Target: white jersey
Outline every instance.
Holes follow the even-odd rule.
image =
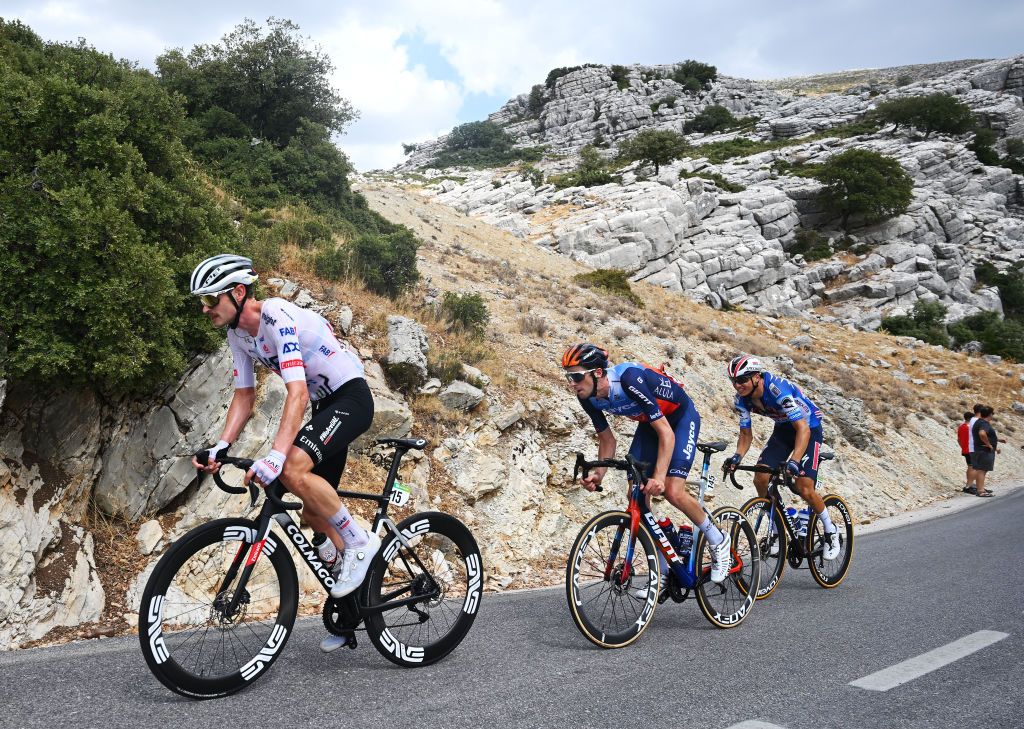
[[[235,389],[255,387],[254,361],[258,361],[281,376],[286,383],[305,380],[311,401],[316,401],[328,396],[347,381],[364,376],[364,367],[359,358],[336,338],[328,321],[319,315],[280,298],[271,298],[263,302],[260,327],[255,337],[239,329],[229,329],[227,338],[233,356]]]

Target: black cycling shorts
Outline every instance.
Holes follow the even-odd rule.
[[[293,444],[309,455],[314,464],[313,473],[323,478],[336,489],[344,470],[349,445],[369,428],[374,416],[373,398],[365,379],[355,378],[345,383],[335,392],[323,399],[314,402],[312,406],[312,417],[299,431]]]

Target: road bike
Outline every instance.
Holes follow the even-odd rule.
[[[834,560],[825,560],[823,554],[823,530],[820,519],[814,511],[810,511],[806,534],[802,536],[793,517],[788,513],[779,488],[782,484],[795,493],[793,476],[783,463],[774,468],[763,465],[736,466],[735,470],[771,474],[766,497],[756,497],[747,501],[741,508],[756,533],[762,564],[762,578],[756,599],[766,599],[779,584],[787,562],[794,569],[800,568],[805,559],[814,579],[822,588],[835,588],[845,579],[852,561],[854,546],[854,524],[850,509],[842,498],[834,494],[826,494],[822,497],[830,518],[838,531],[841,550]],[[735,472],[729,472],[730,479],[736,488],[742,489],[742,485],[736,481]],[[818,460],[827,461],[834,457],[833,453],[821,453]]]
[[[188,697],[203,699],[229,695],[251,684],[277,660],[292,633],[299,605],[299,586],[291,546],[329,594],[336,578],[288,512],[301,507],[301,503],[284,501],[284,486],[277,480],[264,489],[266,498],[256,519],[221,518],[196,527],[177,540],[155,566],[144,591],[139,610],[139,639],[149,669],[168,689]],[[420,512],[395,523],[387,515],[389,504],[403,505],[411,497],[408,490],[394,488],[401,458],[410,449],[424,449],[426,439],[378,439],[377,444],[395,447],[382,494],[338,490],[340,497],[377,501],[372,529],[382,536],[382,546],[370,565],[364,582],[354,593],[339,599],[328,597],[322,612],[324,627],[333,634],[347,636],[349,647],[356,647],[355,630],[365,630],[377,650],[392,663],[408,667],[429,665],[447,656],[466,636],[478,614],[483,588],[483,566],[478,546],[470,530],[454,516],[439,512]],[[254,461],[224,456],[217,461],[248,471]],[[247,493],[245,488],[228,485],[214,472],[216,486],[229,493]],[[260,489],[250,483],[250,509],[256,506]]]
[[[748,616],[754,604],[760,573],[760,558],[754,532],[738,508],[722,507],[710,513],[704,505],[705,492],[715,483],[709,473],[711,453],[726,449],[724,441],[696,445],[704,455],[697,500],[703,509],[732,540],[731,565],[726,579],[721,584],[710,581],[711,557],[705,536],[697,531],[690,553],[679,554],[649,506],[641,489],[648,466],[627,455],[624,460],[608,459],[587,462],[578,452],[573,480],[599,466],[627,472],[629,493],[626,511],[608,511],[595,516],[581,529],[570,551],[566,573],[566,595],[573,621],[587,639],[603,648],[621,648],[634,642],[648,626],[658,605],[670,598],[682,603],[693,590],[702,613],[718,628],[736,627]],[[670,566],[667,575],[662,575],[660,554]]]

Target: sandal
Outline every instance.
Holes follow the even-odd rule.
[[[986,490],[986,491],[975,494],[979,497],[992,497],[994,493],[990,490]]]
[[[965,486],[962,490],[963,493],[976,495],[977,491],[975,486]]]

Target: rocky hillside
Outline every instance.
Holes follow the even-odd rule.
[[[935,79],[957,71],[979,65],[992,59],[963,59],[965,60],[872,69],[860,69],[767,80],[763,81],[766,87],[779,91],[787,91],[799,94],[841,93],[854,89],[865,91],[880,89]]]
[[[1011,408],[1024,397],[1024,368],[830,324],[711,309],[654,285],[636,284],[643,308],[606,293],[578,286],[572,277],[588,267],[425,197],[421,191],[381,185],[363,189],[372,206],[391,220],[411,226],[425,242],[418,259],[424,278],[415,295],[396,305],[348,284],[319,281],[307,272],[297,251],[286,258],[275,284],[282,295],[327,314],[366,362],[378,410],[373,434],[426,435],[432,447],[406,466],[401,478],[414,486],[413,509],[440,508],[455,512],[473,528],[483,549],[489,590],[557,583],[563,576],[565,551],[586,516],[622,503],[622,488],[591,495],[569,483],[574,452],[596,450],[588,421],[565,387],[555,361],[565,343],[584,338],[607,343],[617,361],[633,357],[664,363],[685,382],[703,417],[702,438],[734,440],[737,428],[722,363],[738,351],[755,351],[800,383],[826,412],[826,441],[839,455],[823,475],[827,488],[843,494],[862,523],[958,493],[963,468],[952,432],[961,410],[977,400],[991,402],[998,410],[997,428],[1009,439],[998,464],[1001,479],[1024,471],[1020,418]],[[0,421],[0,646],[9,648],[68,638],[132,631],[139,593],[151,567],[170,541],[205,519],[244,513],[243,500],[195,483],[184,457],[217,434],[231,390],[226,351],[192,364],[179,383],[151,402],[106,401],[80,393],[55,393],[46,402],[8,391]],[[481,340],[451,330],[433,306],[444,291],[480,293],[493,317]],[[277,377],[260,379],[258,413],[234,452],[255,455],[268,448],[284,394]],[[372,491],[384,481],[381,454],[364,447],[350,461],[346,485]],[[399,393],[383,378],[382,364],[407,361],[423,384]],[[738,504],[753,493],[719,486],[712,504]],[[627,441],[631,423],[616,422],[620,443]],[[319,610],[318,595],[309,592],[304,609]],[[757,443],[763,443],[770,428],[756,424]],[[428,381],[435,372],[452,382]]]
[[[1024,178],[1003,167],[984,166],[967,146],[973,136],[924,138],[904,131],[832,136],[884,100],[943,92],[962,100],[997,137],[997,150],[1010,138],[1024,137],[1024,56],[962,67],[958,64],[916,74],[923,80],[879,93],[866,90],[801,98],[755,82],[723,77],[693,96],[664,74],[672,67],[631,67],[623,88],[607,67],[582,68],[555,81],[538,116],[531,119],[528,95],[516,97],[490,116],[523,146],[543,144],[547,152],[540,169],[559,173],[576,165],[578,149],[587,144],[615,146],[645,129],[683,130],[683,124],[709,105],[723,105],[739,117],[757,117],[744,132],[687,135],[694,148],[686,159],[662,167],[656,178],[634,165],[621,170],[621,183],[559,189],[519,170],[426,170],[429,192],[440,202],[503,228],[524,239],[593,266],[623,268],[633,277],[717,306],[727,303],[767,315],[801,316],[871,330],[879,328],[883,316],[906,314],[918,300],[943,302],[950,322],[983,310],[1001,311],[996,291],[977,285],[973,266],[984,259],[1004,268],[1024,258]],[[825,215],[817,197],[822,183],[794,172],[854,147],[873,150],[897,160],[914,181],[913,201],[904,214],[881,224],[844,231]],[[702,146],[741,137],[758,151],[716,162],[700,155]],[[794,250],[802,231],[812,231],[834,254],[813,263]],[[398,180],[413,181],[406,173],[428,162],[445,141],[421,145],[399,172]]]

